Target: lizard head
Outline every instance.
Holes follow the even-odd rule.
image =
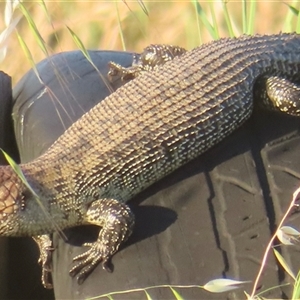
[[[19,217],[20,219],[19,212],[25,209],[24,193],[26,190],[25,186],[10,166],[0,166],[0,235],[6,236],[10,235],[14,235],[14,232],[18,231],[19,224],[18,219]]]

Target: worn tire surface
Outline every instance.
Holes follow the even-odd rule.
[[[95,237],[95,229],[90,227],[70,229],[66,231],[69,242],[64,242],[58,235],[54,233],[53,271],[54,291],[56,299],[82,299],[116,291],[166,284],[189,285],[203,285],[210,280],[223,277],[241,280],[254,280],[267,244],[273,232],[288,206],[293,192],[299,186],[300,170],[300,160],[298,154],[300,150],[299,119],[265,111],[255,111],[251,119],[224,141],[200,157],[179,169],[143,192],[130,202],[137,219],[134,234],[113,258],[114,273],[107,273],[99,265],[81,286],[69,276],[68,271],[72,265],[72,258],[86,250],[79,244]],[[15,106],[14,111],[16,133],[22,160],[27,161],[39,155],[73,122],[86,110],[110,92],[102,85],[100,77],[79,52],[59,55],[39,65],[42,78],[46,76],[57,99],[46,92],[34,77],[32,72],[26,75],[14,89]],[[290,280],[280,268],[271,253],[259,286],[261,290]],[[224,294],[212,294],[197,288],[181,289],[175,289],[186,299],[245,299],[242,289]],[[112,60],[126,64],[130,63],[131,54],[102,52],[92,52],[102,58],[97,68],[106,75],[107,61]],[[300,266],[299,246],[278,248],[296,273]],[[153,288],[147,292],[155,299],[175,299],[170,288]],[[286,287],[268,292],[264,296],[270,298],[289,298],[290,288]],[[145,292],[139,291],[128,294],[114,295],[113,299],[146,299]],[[299,228],[299,215],[295,210],[286,223]],[[244,288],[249,294],[252,285],[247,283]],[[61,81],[57,74],[69,80]],[[52,66],[55,61],[59,61],[56,67]],[[55,73],[54,68],[60,71]]]

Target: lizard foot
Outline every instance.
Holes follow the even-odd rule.
[[[83,246],[91,247],[86,252],[75,257],[73,260],[75,262],[79,261],[70,271],[70,275],[73,277],[77,276],[77,281],[81,285],[84,281],[101,261],[103,268],[107,271],[112,272],[112,269],[109,265],[110,258],[118,249],[121,243],[125,241],[131,234],[134,223],[134,217],[127,205],[115,199],[101,199],[92,203],[87,212],[87,222],[101,226],[102,228],[99,233],[97,241],[93,243],[85,243]]]
[[[179,56],[185,53],[186,49],[176,46],[155,44],[157,45],[150,45],[144,49],[141,54],[133,54],[133,59],[132,66],[128,67],[124,67],[118,64],[113,62],[109,62],[108,67],[109,65],[108,78],[112,82],[114,78],[119,79],[120,77],[122,81],[129,80],[133,79],[137,77],[142,73],[146,71],[152,71],[156,69],[160,66],[173,59],[174,57]]]
[[[75,257],[72,261],[79,261],[70,271],[70,275],[74,278],[77,274],[77,281],[81,285],[88,276],[96,267],[101,261],[104,269],[109,272],[112,272],[112,268],[109,266],[108,262],[111,256],[110,256],[109,252],[106,247],[96,242],[97,243],[86,243],[82,246],[90,247],[91,248],[82,254]]]
[[[40,235],[38,236],[34,236],[33,238],[34,240],[37,244],[40,250],[40,256],[38,262],[42,267],[42,276],[41,278],[43,286],[48,289],[52,289],[53,288],[51,272],[52,272],[52,266],[51,268],[52,258],[52,253],[54,249],[52,245],[52,241],[48,235]]]

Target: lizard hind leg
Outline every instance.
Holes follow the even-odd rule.
[[[300,85],[288,79],[277,76],[270,76],[264,78],[260,83],[263,87],[259,90],[263,93],[260,95],[256,95],[263,106],[267,107],[268,109],[280,111],[287,114],[295,116],[300,116]]]
[[[78,261],[70,271],[70,275],[74,278],[77,274],[77,283],[81,284],[101,261],[103,268],[109,271],[108,262],[111,257],[118,249],[121,243],[127,240],[127,238],[131,235],[134,224],[134,216],[127,205],[115,199],[100,199],[92,203],[87,212],[86,221],[90,224],[98,225],[102,227],[96,241],[92,243],[86,243],[83,245],[90,248],[82,254],[75,257],[72,261]]]

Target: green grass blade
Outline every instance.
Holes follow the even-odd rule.
[[[208,20],[208,19],[204,11],[201,6],[197,0],[192,0],[194,4],[196,7],[197,14],[198,14],[201,20],[205,27],[208,31],[214,40],[218,39],[217,31],[216,30],[211,24]]]
[[[213,24],[213,28],[214,28],[216,34],[216,38],[219,39],[220,37],[218,25],[217,19],[216,18],[214,6],[212,2],[209,3],[209,4],[212,17]]]
[[[137,0],[144,13],[148,16],[149,16],[149,12],[148,12],[147,8],[142,0]]]
[[[270,287],[266,289],[259,292],[260,293],[255,294],[255,297],[259,297],[262,298],[261,294],[262,295],[268,293],[277,289],[283,289],[281,288],[286,287],[292,285],[289,283],[285,283],[283,284],[282,284]],[[253,300],[253,298],[249,299],[252,300]]]
[[[297,17],[296,34],[297,32],[299,35],[300,31],[300,12],[299,10]]]
[[[248,23],[249,21],[247,28],[247,34],[253,34],[254,32],[255,17],[256,13],[256,0],[251,0],[250,3],[249,16]]]
[[[292,298],[291,300],[299,300],[300,298],[300,269],[295,280],[293,291]]]
[[[27,181],[19,165],[15,163],[15,161],[2,149],[1,148],[2,154],[3,152],[5,158],[14,171],[22,181],[24,184],[30,191],[34,196],[34,197],[38,198],[38,196],[35,192],[31,187]]]
[[[45,216],[49,221],[53,223],[56,229],[61,235],[65,240],[66,238],[66,237],[64,233],[61,230],[53,221],[51,218],[51,216],[46,210],[38,195],[36,193],[32,188],[25,177],[19,165],[2,149],[1,148],[2,154],[3,152],[5,158],[9,164],[12,168],[15,173],[20,178],[23,183],[32,194],[40,207]]]
[[[228,12],[227,3],[227,1],[223,0],[222,3],[223,11],[227,27],[229,34],[230,37],[235,37],[234,30],[233,32],[232,22],[230,16]]]
[[[32,68],[37,77],[41,84],[43,84],[43,82],[40,76],[36,67],[36,65],[34,61],[33,57],[27,45],[21,36],[17,33],[18,40],[20,44],[23,51],[24,52],[27,59],[31,65]]]
[[[78,48],[88,60],[92,63],[91,58],[88,52],[83,43],[77,35],[70,27],[66,26],[71,35],[73,39],[73,40]]]
[[[299,11],[295,8],[295,6],[298,2],[298,0],[294,0],[292,4],[285,3],[289,8],[288,12],[285,18],[285,20],[283,24],[283,31],[286,32],[291,32],[292,30],[292,21],[295,16],[298,16]]]
[[[247,27],[248,23],[247,16],[247,2],[248,1],[244,0],[242,2],[242,31],[243,33],[247,33],[248,29]]]
[[[39,3],[41,6],[44,12],[47,17],[48,22],[52,24],[52,19],[47,8],[46,4],[44,0],[40,0],[40,3]]]
[[[67,26],[66,26],[72,37],[75,43],[79,49],[83,54],[85,57],[94,68],[99,75],[100,77],[106,85],[109,90],[112,91],[112,90],[106,79],[101,73],[98,69],[97,67],[92,60],[88,52],[83,43],[77,35],[72,29]]]
[[[276,257],[280,264],[284,269],[294,280],[296,279],[294,274],[290,267],[287,263],[286,261],[280,253],[274,248],[273,247],[273,251]]]
[[[125,42],[123,31],[121,25],[122,22],[121,21],[119,11],[118,4],[117,0],[115,3],[117,14],[118,22],[118,26],[121,40],[122,46],[124,51],[126,51],[126,47]]]
[[[36,41],[40,48],[46,56],[49,56],[45,41],[44,41],[37,28],[34,21],[26,7],[21,3],[20,2],[19,8],[26,19],[28,23],[32,33],[33,33]]]
[[[297,16],[299,12],[300,11],[293,6],[294,5],[289,5],[288,3],[284,3],[289,7],[289,11],[287,16],[289,16],[289,14],[296,15]]]
[[[201,34],[201,30],[199,16],[197,8],[197,1],[195,0],[191,0],[192,3],[195,10],[196,20],[197,30],[199,38],[199,44],[201,45],[203,43]]]
[[[52,18],[47,8],[46,4],[44,0],[40,0],[40,5],[42,8],[47,18],[47,19],[53,30],[54,35],[57,45],[59,44],[59,38],[56,30],[54,25],[52,21]]]
[[[170,288],[172,292],[175,297],[176,300],[184,300],[184,298],[174,289],[170,286]]]
[[[144,291],[146,295],[147,299],[148,300],[153,300],[149,294],[145,289]]]

